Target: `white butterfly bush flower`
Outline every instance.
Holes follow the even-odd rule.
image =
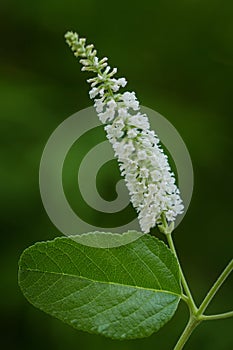
[[[107,62],[108,58],[99,59],[93,45],[86,45],[86,39],[78,37],[77,33],[68,32],[65,36],[67,42],[76,57],[81,57],[80,62],[83,66],[82,71],[90,71],[96,74],[96,76],[87,80],[91,85],[91,89],[89,93],[91,99],[94,99],[94,106],[100,120],[105,126],[107,137],[112,145],[116,156],[118,160],[121,173],[125,178],[126,184],[130,194],[132,204],[137,212],[140,225],[143,232],[148,233],[152,227],[162,223],[164,217],[167,222],[173,222],[178,214],[182,213],[184,208],[179,190],[175,183],[175,177],[171,170],[168,162],[168,158],[164,153],[160,145],[158,137],[150,128],[148,117],[140,112],[139,103],[134,92],[130,92],[118,93],[119,89],[126,86],[127,82],[125,78],[113,78],[117,72],[116,68],[111,69]]]

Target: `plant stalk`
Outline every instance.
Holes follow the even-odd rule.
[[[228,312],[214,315],[202,315],[199,317],[200,319],[205,321],[214,320],[224,319],[228,318],[233,317],[233,311]]]
[[[198,310],[197,315],[203,315],[204,312],[215,295],[221,286],[229,275],[233,269],[233,259],[232,259],[221,274],[210,290],[207,294],[200,306]]]
[[[182,350],[184,346],[194,330],[198,325],[201,321],[196,318],[195,316],[191,315],[189,321],[186,326],[176,345],[174,349],[175,350]]]
[[[183,286],[184,292],[185,292],[187,297],[187,301],[186,301],[190,309],[191,312],[195,314],[197,312],[197,308],[194,301],[188,285],[185,278],[184,274],[179,261],[175,247],[173,241],[171,233],[166,233],[167,240],[170,248],[176,257],[179,265],[179,268],[181,276],[181,281]]]
[[[172,237],[172,233],[174,226],[168,224],[164,216],[162,218],[162,224],[160,227],[161,232],[165,233],[168,243],[169,247],[176,257],[178,262],[183,290],[184,292],[181,297],[187,304],[189,308],[190,313],[190,317],[188,322],[175,347],[174,350],[182,350],[184,346],[194,330],[202,321],[222,319],[228,318],[233,316],[233,311],[220,314],[216,315],[205,315],[203,314],[206,309],[213,298],[221,286],[229,275],[233,269],[233,260],[231,260],[219,277],[205,297],[199,308],[197,308],[186,280],[178,258],[175,246]]]

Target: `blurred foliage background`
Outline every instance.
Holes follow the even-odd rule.
[[[99,56],[110,56],[110,65],[119,67],[119,76],[126,76],[129,83],[128,88],[136,92],[142,104],[156,110],[167,118],[177,129],[183,138],[190,152],[195,172],[195,186],[192,202],[187,215],[176,231],[175,238],[180,257],[198,304],[231,257],[233,244],[232,225],[232,148],[233,20],[233,2],[229,0],[183,0],[179,1],[165,0],[126,1],[78,0],[55,1],[1,0],[0,9],[1,49],[0,87],[1,143],[1,265],[0,301],[1,313],[1,345],[8,349],[88,349],[135,350],[143,348],[170,350],[184,327],[188,314],[186,307],[181,304],[175,317],[157,334],[142,340],[118,342],[76,331],[34,308],[25,300],[17,285],[17,263],[22,250],[37,241],[53,238],[60,234],[49,220],[41,202],[38,183],[38,172],[40,159],[45,143],[54,129],[71,114],[90,105],[85,74],[80,72],[80,67],[65,44],[63,36],[66,31],[72,29],[87,37],[89,43],[93,42],[99,50]],[[195,331],[187,345],[187,349],[228,350],[233,348],[232,319],[204,323]],[[232,308],[232,276],[225,284],[210,306],[208,312],[213,313],[227,311]]]

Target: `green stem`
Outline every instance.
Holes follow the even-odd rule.
[[[176,257],[179,265],[179,268],[181,276],[181,281],[185,292],[187,297],[186,301],[190,309],[191,312],[195,314],[197,312],[197,308],[194,301],[188,285],[185,278],[183,271],[179,262],[179,261],[175,247],[173,241],[171,233],[166,233],[167,240],[170,248]]]
[[[204,299],[198,310],[197,316],[198,315],[202,315],[215,295],[221,286],[229,275],[233,269],[233,259],[232,259],[221,274],[208,293]]]
[[[213,320],[224,319],[228,318],[233,317],[233,311],[228,312],[214,315],[203,315],[199,317],[199,319],[207,321],[209,320]]]
[[[224,282],[229,275],[233,269],[233,260],[229,263],[217,280],[206,296],[199,308],[197,308],[192,296],[192,295],[180,264],[172,237],[172,232],[174,228],[174,225],[168,225],[166,218],[162,215],[162,223],[159,228],[166,235],[169,247],[176,257],[178,262],[181,279],[182,284],[184,292],[181,296],[182,300],[186,302],[189,307],[190,317],[188,322],[174,349],[175,350],[182,350],[187,341],[191,335],[193,331],[202,321],[213,320],[228,318],[233,316],[233,311],[216,315],[202,315],[218,290]]]
[[[174,350],[182,350],[187,341],[195,328],[196,328],[201,321],[196,318],[196,317],[191,315],[189,321],[184,330],[175,347]]]

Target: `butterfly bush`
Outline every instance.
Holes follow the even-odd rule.
[[[140,225],[143,232],[148,233],[152,227],[162,223],[164,218],[169,222],[173,222],[178,214],[182,213],[184,208],[179,190],[175,183],[175,177],[168,163],[168,157],[164,153],[157,136],[150,128],[148,117],[140,112],[139,103],[134,92],[127,92],[120,93],[119,90],[126,86],[127,82],[125,78],[116,78],[114,77],[117,72],[116,68],[111,69],[107,62],[108,58],[99,59],[93,45],[86,45],[86,39],[78,37],[77,33],[68,32],[65,36],[67,42],[76,57],[81,57],[80,62],[83,66],[81,70],[95,73],[94,77],[87,80],[91,85],[91,89],[89,93],[91,99],[94,99],[94,106],[100,120],[105,126],[107,137],[111,143],[119,163],[121,174],[125,177],[126,185],[129,191],[132,204],[137,212]]]

